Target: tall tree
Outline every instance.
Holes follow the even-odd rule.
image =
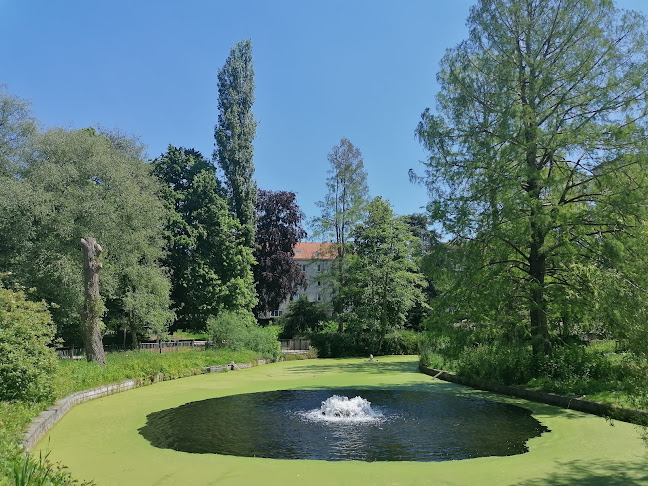
[[[427,285],[425,279],[418,268],[414,255],[418,251],[419,244],[405,223],[395,217],[389,203],[377,196],[367,207],[368,213],[366,220],[355,228],[353,234],[352,254],[344,291],[347,297],[347,302],[365,330],[375,337],[376,349],[380,349],[385,334],[404,325],[408,311],[416,305],[424,305],[425,299],[423,290]]]
[[[116,133],[98,133],[92,129],[70,131],[55,129],[36,136],[30,157],[23,160],[18,175],[0,186],[0,246],[4,251],[0,253],[0,270],[12,272],[9,278],[26,287],[35,288],[35,297],[52,304],[51,311],[60,336],[70,343],[80,342],[83,336],[79,312],[83,307],[84,294],[83,259],[80,239],[90,237],[96,239],[103,249],[100,294],[101,309],[114,307],[123,314],[122,299],[126,296],[125,274],[139,268],[153,269],[165,278],[159,263],[163,249],[162,228],[166,213],[158,195],[161,187],[150,172],[152,167],[143,160],[142,149],[135,141]],[[168,310],[169,295],[159,295],[153,306],[162,311]]]
[[[255,220],[255,201],[257,193],[256,183],[254,178],[253,147],[257,124],[253,117],[252,106],[254,102],[254,72],[252,60],[252,45],[250,40],[239,41],[231,51],[225,64],[218,74],[219,111],[218,120],[214,134],[216,142],[216,148],[213,155],[214,159],[224,172],[226,185],[234,213],[241,224],[244,244],[252,249],[254,242]]]
[[[251,267],[253,261],[252,250],[243,243],[242,228],[238,221],[230,214],[225,194],[217,177],[215,167],[197,151],[169,146],[167,152],[154,161],[154,172],[165,185],[163,196],[169,208],[169,218],[167,222],[168,252],[165,262],[171,272],[173,308],[177,318],[174,327],[189,329],[204,329],[210,316],[215,316],[223,310],[251,309],[256,302]]]
[[[590,284],[576,268],[602,264],[604,243],[640,228],[645,198],[647,158],[645,125],[647,105],[648,52],[646,47],[645,20],[638,13],[618,11],[610,0],[482,0],[472,8],[468,21],[470,37],[445,54],[438,77],[437,115],[426,109],[416,131],[430,155],[423,178],[431,193],[433,215],[453,237],[463,257],[451,297],[457,318],[516,320],[525,313],[527,317],[526,335],[531,338],[534,354],[548,353],[551,349],[550,330],[559,320],[566,290],[575,295]]]
[[[253,268],[259,302],[257,306],[257,314],[276,310],[283,301],[295,295],[298,289],[306,284],[305,274],[294,260],[294,248],[297,242],[306,237],[306,233],[301,225],[303,214],[297,205],[295,193],[287,191],[275,191],[259,190],[256,203],[257,221],[255,258],[257,263]]]
[[[327,193],[324,200],[317,203],[323,213],[315,220],[316,227],[320,233],[336,243],[336,250],[339,257],[344,257],[349,238],[356,224],[363,220],[366,214],[366,207],[369,201],[369,194],[367,182],[367,174],[364,168],[362,153],[348,139],[343,138],[338,145],[334,147],[327,157],[330,165],[328,172],[329,176],[326,181]]]
[[[367,207],[369,196],[367,181],[367,174],[365,170],[361,152],[348,139],[343,138],[338,145],[334,147],[327,157],[330,164],[329,175],[326,182],[327,192],[324,200],[317,203],[321,210],[321,215],[314,220],[314,224],[319,234],[335,242],[336,260],[332,266],[333,278],[338,289],[343,288],[346,277],[346,264],[345,257],[349,240],[356,225],[363,220],[367,212]],[[338,293],[333,302],[335,312],[339,314],[343,312],[344,304],[342,296]],[[342,321],[340,321],[340,332],[344,331]]]
[[[28,102],[8,92],[5,85],[0,84],[0,177],[15,175],[27,148],[31,137],[37,132],[36,122],[30,111]]]
[[[414,213],[408,215],[400,216],[399,220],[405,224],[411,234],[415,239],[415,244],[411,250],[412,256],[426,279],[427,285],[424,290],[425,296],[425,300],[417,304],[409,310],[407,317],[406,327],[421,331],[422,324],[430,309],[429,302],[436,296],[435,283],[425,271],[428,266],[434,262],[436,258],[435,254],[436,247],[440,245],[439,236],[434,230],[430,228],[430,222],[429,215],[425,213]]]

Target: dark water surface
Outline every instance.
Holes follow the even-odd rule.
[[[481,399],[441,395],[430,392],[390,390],[286,390],[229,396],[188,403],[173,409],[148,414],[146,425],[138,431],[156,447],[194,453],[213,453],[229,455],[283,459],[352,460],[369,461],[442,461],[491,456],[507,456],[527,452],[527,440],[549,430],[535,419],[526,408]],[[382,413],[382,418],[376,421],[347,423],[314,421],[306,416],[307,412],[320,408],[320,403],[333,395],[360,396],[370,401],[372,408]]]

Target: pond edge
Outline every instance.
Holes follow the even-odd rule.
[[[182,378],[187,376],[173,378],[159,373],[152,377],[130,379],[89,389],[76,392],[58,400],[55,404],[43,411],[31,422],[23,437],[22,447],[28,453],[40,439],[75,405],[106,396],[164,381]],[[261,359],[248,363],[229,363],[225,365],[208,366],[190,376],[248,368],[265,364],[272,361]]]
[[[547,392],[477,380],[445,371],[431,368],[419,363],[419,370],[423,373],[438,379],[466,386],[477,389],[515,397],[577,411],[644,426],[648,424],[648,412],[620,407],[611,404],[601,403],[574,397],[569,397]]]

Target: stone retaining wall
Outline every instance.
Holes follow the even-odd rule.
[[[551,393],[492,383],[484,382],[456,375],[456,374],[419,365],[421,372],[439,379],[483,390],[516,397],[578,411],[597,415],[640,425],[648,425],[648,412],[629,409],[583,399],[567,397]]]
[[[74,406],[87,401],[158,382],[170,379],[161,374],[157,374],[153,379],[132,379],[77,392],[59,400],[52,406],[38,415],[31,423],[24,436],[22,444],[26,451],[30,451],[34,446],[47,432],[57,422]],[[236,364],[232,362],[226,365],[210,366],[202,369],[200,374],[247,368],[259,365],[266,364],[267,360],[259,360],[255,362]]]

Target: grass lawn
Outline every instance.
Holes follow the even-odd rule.
[[[635,426],[545,405],[493,395],[437,380],[418,372],[416,356],[381,357],[378,362],[368,363],[361,359],[315,360],[282,362],[239,371],[199,376],[161,383],[92,401],[75,407],[44,438],[34,452],[51,450],[50,459],[66,464],[77,479],[94,479],[100,485],[206,485],[210,484],[237,485],[259,484],[270,485],[324,485],[495,484],[648,484],[648,451]],[[154,448],[137,432],[146,422],[146,414],[197,400],[233,394],[282,389],[336,388],[397,388],[430,390],[443,394],[460,394],[492,398],[526,407],[552,431],[529,441],[529,452],[521,455],[433,463],[399,462],[382,462],[368,463],[352,461],[333,462],[244,458],[211,454],[192,454]]]

